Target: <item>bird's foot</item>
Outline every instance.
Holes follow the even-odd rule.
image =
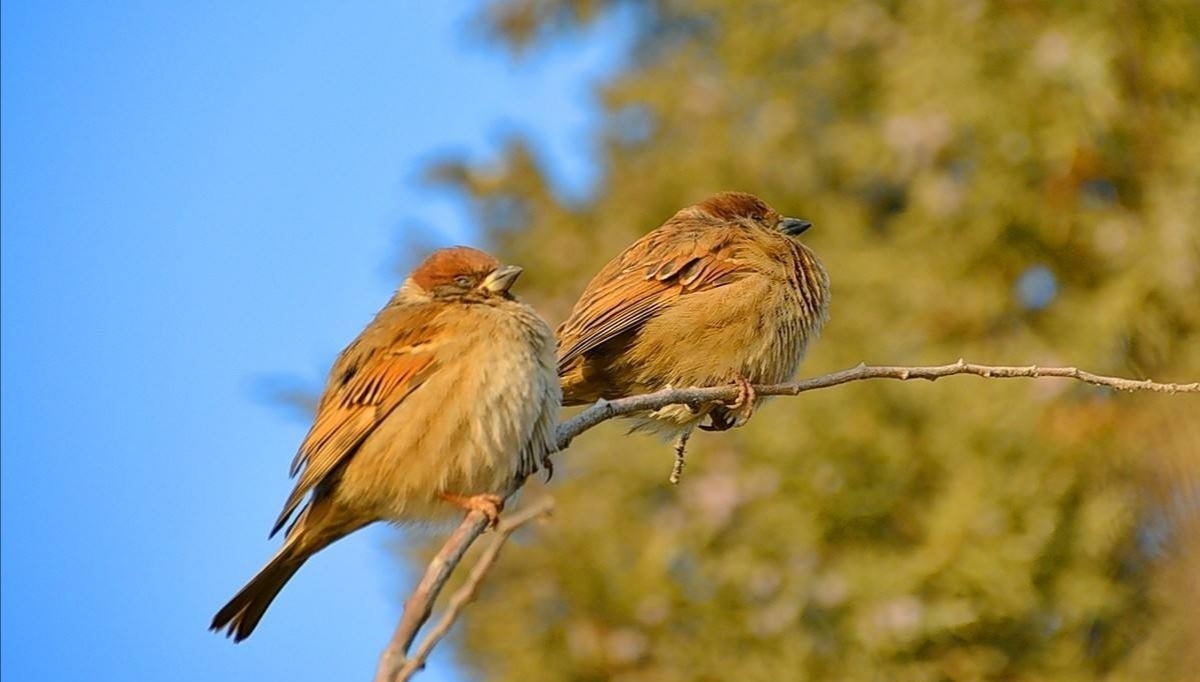
[[[493,494],[481,494],[470,496],[466,496],[443,492],[438,494],[439,498],[464,509],[468,512],[479,511],[488,518],[488,529],[495,529],[498,525],[501,512],[504,506],[504,500],[501,496]]]
[[[719,406],[708,413],[710,420],[708,424],[703,424],[697,425],[701,430],[713,432],[725,431],[733,428],[733,422],[731,421],[727,412],[723,406]]]
[[[756,393],[751,382],[744,377],[739,376],[735,381],[739,390],[737,398],[729,407],[731,412],[735,413],[733,426],[738,427],[742,426],[749,421],[755,410]]]
[[[554,464],[550,453],[545,453],[541,459],[541,465],[546,472],[545,482],[547,483],[552,479],[554,472]]]
[[[708,431],[723,431],[745,425],[754,413],[756,400],[756,393],[750,381],[744,377],[738,376],[734,382],[738,389],[738,395],[732,403],[719,405],[709,413],[710,423],[706,425],[701,425],[700,429]]]

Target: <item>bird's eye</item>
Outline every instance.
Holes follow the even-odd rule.
[[[458,286],[463,288],[467,288],[472,285],[473,281],[470,277],[462,275],[454,277],[454,283]]]

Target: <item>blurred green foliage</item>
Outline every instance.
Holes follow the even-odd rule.
[[[530,144],[515,137],[498,164],[479,166],[448,159],[430,177],[464,193],[500,254],[528,268],[520,290],[556,325],[588,279],[608,259],[680,208],[723,188],[750,191],[817,226],[804,237],[824,260],[833,281],[832,319],[801,370],[807,376],[865,363],[920,364],[967,360],[995,364],[1077,365],[1102,374],[1185,381],[1200,378],[1200,3],[1190,0],[1154,2],[938,1],[893,2],[494,0],[480,17],[492,36],[516,53],[572,38],[599,17],[619,11],[634,36],[628,61],[598,92],[604,119],[595,143],[603,179],[586,201],[564,201]],[[1179,680],[1200,678],[1200,523],[1200,400],[1193,396],[1121,395],[1068,381],[959,378],[926,383],[863,382],[771,402],[741,431],[696,437],[683,484],[669,487],[670,447],[612,424],[586,434],[559,461],[555,518],[512,546],[461,625],[460,657],[483,680]]]

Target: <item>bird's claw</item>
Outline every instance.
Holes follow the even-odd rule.
[[[709,413],[710,422],[706,425],[699,425],[701,429],[707,431],[723,431],[742,426],[748,422],[754,412],[756,399],[756,393],[750,381],[743,377],[738,376],[734,382],[738,389],[738,393],[733,402],[719,405]]]
[[[484,514],[488,521],[487,528],[494,529],[498,526],[501,512],[504,506],[504,498],[494,494],[481,494],[470,496],[465,496],[448,493],[439,493],[440,498],[464,509],[468,512],[478,511]]]
[[[735,414],[732,426],[739,427],[748,422],[755,411],[756,393],[750,381],[744,377],[739,376],[735,381],[739,390],[737,398],[729,407]]]
[[[715,432],[725,431],[733,428],[734,424],[729,418],[728,414],[723,406],[719,406],[719,409],[712,410],[708,415],[710,420],[708,424],[699,424],[697,427],[704,431]]]

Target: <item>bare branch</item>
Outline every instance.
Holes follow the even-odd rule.
[[[448,579],[474,541],[486,530],[489,520],[483,512],[476,510],[468,513],[461,523],[430,562],[422,579],[405,604],[401,618],[387,647],[381,657],[374,682],[393,682],[404,664],[408,652],[419,630],[431,615],[433,605]],[[506,501],[519,488],[520,483],[514,482],[504,494]]]
[[[524,525],[551,512],[554,506],[554,499],[547,497],[530,506],[523,508],[511,516],[505,518],[498,529],[498,534],[478,560],[463,586],[452,595],[441,617],[418,647],[415,653],[407,660],[395,678],[401,682],[407,681],[424,666],[428,656],[449,631],[466,605],[473,601],[483,580],[497,560],[505,543],[514,532]]]
[[[404,660],[418,632],[431,615],[433,605],[451,574],[470,547],[486,529],[488,520],[482,512],[471,511],[431,561],[422,579],[405,605],[403,614],[390,643],[381,658],[374,682],[391,682],[408,679],[419,670],[433,649],[449,630],[466,604],[474,597],[479,585],[498,557],[503,543],[516,528],[547,511],[535,506],[517,513],[510,522],[501,526],[500,534],[475,567],[466,584],[452,598],[447,610],[411,660]],[[753,387],[758,396],[797,395],[804,392],[866,379],[933,380],[948,376],[964,374],[988,378],[1068,378],[1103,387],[1130,392],[1144,391],[1162,393],[1200,393],[1200,382],[1177,384],[1096,375],[1073,367],[993,366],[968,363],[961,359],[949,365],[912,367],[859,365],[853,368],[792,383]],[[557,431],[558,449],[565,449],[579,435],[607,420],[674,404],[700,405],[717,401],[726,402],[737,398],[738,386],[671,389],[609,401],[602,400],[559,425]],[[521,487],[524,481],[514,481],[503,494],[507,500]]]
[[[947,376],[965,374],[989,378],[1069,378],[1096,385],[1129,392],[1144,391],[1164,393],[1200,393],[1200,382],[1181,384],[1155,382],[1148,380],[1135,380],[1097,375],[1073,367],[993,366],[968,363],[961,359],[954,363],[945,365],[909,367],[860,365],[856,367],[792,383],[753,386],[758,396],[796,395],[800,393],[866,379],[927,380],[932,381]],[[609,401],[602,400],[560,425],[557,432],[559,449],[564,449],[580,434],[607,420],[643,411],[654,410],[675,404],[698,406],[708,402],[733,400],[739,392],[735,384],[721,387],[671,389]]]

